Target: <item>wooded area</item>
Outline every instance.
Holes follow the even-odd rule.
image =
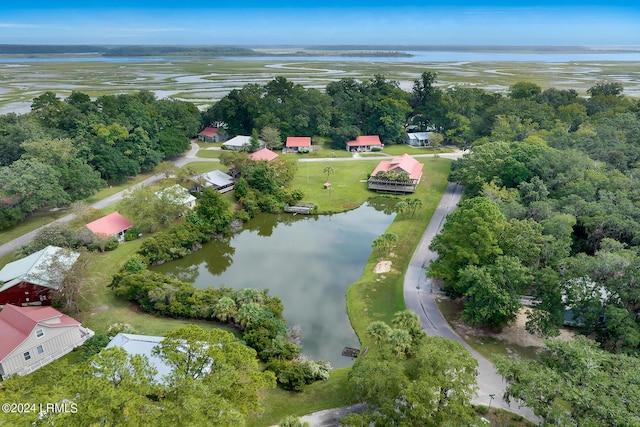
[[[640,348],[640,277],[638,272],[640,236],[640,101],[624,96],[621,83],[595,82],[585,98],[573,90],[547,88],[526,81],[512,85],[507,96],[464,86],[438,88],[435,72],[424,72],[407,93],[397,83],[379,75],[363,81],[347,78],[327,84],[325,90],[307,89],[280,76],[265,85],[249,84],[234,90],[201,114],[190,102],[157,99],[149,92],[92,98],[77,91],[62,101],[52,91],[34,99],[30,114],[0,116],[0,228],[6,228],[39,209],[66,205],[87,197],[109,181],[119,181],[155,167],[161,160],[185,152],[189,141],[203,126],[224,122],[230,135],[255,135],[267,128],[279,131],[280,137],[308,135],[341,150],[345,142],[361,134],[378,134],[385,144],[403,143],[408,130],[427,130],[441,134],[445,143],[472,150],[454,165],[449,179],[465,185],[467,198],[451,216],[431,246],[440,256],[430,267],[429,275],[443,279],[447,294],[464,302],[463,318],[469,323],[499,329],[513,320],[521,306],[521,295],[533,296],[535,305],[528,324],[530,331],[552,337],[565,322],[599,343],[601,350],[588,349],[601,366],[635,366]],[[241,157],[231,153],[221,160],[241,173],[235,192],[249,217],[252,212],[277,210],[286,199],[297,200],[302,196],[287,188],[296,168],[285,161],[276,166],[248,164]],[[204,227],[206,240],[214,233],[224,233],[232,216],[214,214],[224,204],[205,194],[203,205],[187,223]],[[512,373],[514,369],[540,369],[539,365],[505,365],[502,369],[512,386],[528,380]],[[633,425],[638,411],[623,402],[618,423]],[[637,383],[619,383],[621,394],[637,396]],[[558,362],[546,365],[560,374],[572,372]],[[562,354],[572,349],[551,347],[551,354]],[[525,398],[521,389],[511,388],[511,396]],[[523,387],[540,387],[534,378]],[[169,257],[159,249],[150,256]],[[537,413],[552,420],[559,414]],[[160,235],[155,239],[167,242],[171,236]],[[370,368],[383,361],[372,359]],[[153,240],[143,249],[151,252]],[[558,394],[554,399],[572,402]]]

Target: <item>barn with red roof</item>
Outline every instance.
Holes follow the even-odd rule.
[[[26,305],[51,305],[51,292],[59,289],[64,280],[65,275],[70,271],[81,254],[55,246],[48,246],[19,260],[6,264],[0,271],[0,306],[5,304]]]
[[[76,320],[49,306],[31,307],[20,307],[6,304],[0,314],[0,334],[2,338],[0,342],[0,376],[4,379],[12,375],[26,375],[70,352],[76,347],[81,345],[94,334],[90,329],[85,328]]]

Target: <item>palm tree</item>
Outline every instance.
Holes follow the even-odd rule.
[[[409,330],[413,328],[421,329],[421,324],[418,315],[412,311],[408,310],[404,310],[395,313],[393,317],[392,324],[395,328]]]
[[[261,303],[263,302],[263,296],[262,292],[253,288],[244,288],[238,291],[236,295],[236,299],[237,303],[241,306],[250,302]]]
[[[409,331],[402,329],[392,329],[389,334],[387,338],[387,343],[389,343],[395,352],[398,356],[404,353],[411,346],[412,340]]]
[[[424,205],[421,199],[415,198],[411,198],[406,200],[408,206],[411,210],[411,216],[413,217],[415,214],[416,210],[420,208]]]
[[[335,173],[335,172],[334,168],[330,166],[326,166],[323,170],[323,174],[324,172],[327,176],[326,181],[327,183],[329,181],[329,177],[330,175]]]
[[[232,322],[234,318],[237,313],[237,307],[235,302],[232,298],[224,296],[220,298],[214,305],[214,311],[215,315],[220,321],[225,322]]]
[[[396,203],[395,208],[394,210],[402,214],[402,218],[405,219],[405,212],[408,208],[409,206],[407,202],[405,201],[400,201]]]
[[[391,331],[391,329],[385,322],[381,321],[373,321],[369,326],[366,332],[368,337],[372,339],[374,343],[380,347],[382,343],[386,341]]]
[[[393,248],[398,239],[397,235],[393,233],[385,233],[379,237],[384,241],[384,247],[390,252]]]
[[[263,314],[264,308],[259,304],[254,302],[250,302],[241,306],[237,313],[236,318],[237,322],[243,327],[245,327],[258,320]]]

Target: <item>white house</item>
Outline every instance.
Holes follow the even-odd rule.
[[[251,137],[243,135],[238,135],[224,142],[221,146],[228,149],[238,151],[248,151],[251,147]],[[259,148],[265,147],[266,143],[258,139]]]
[[[81,345],[95,333],[81,326],[80,322],[49,306],[29,307],[20,307],[7,304],[0,313],[0,376],[4,379],[12,375],[26,375],[72,351],[76,347]]]
[[[186,206],[188,209],[192,209],[195,207],[197,198],[191,194],[187,189],[178,184],[174,185],[155,192],[155,195],[161,200],[165,200],[169,202]]]
[[[430,132],[417,132],[413,133],[409,133],[407,138],[406,143],[411,146],[426,146],[430,145],[429,138],[434,133]]]

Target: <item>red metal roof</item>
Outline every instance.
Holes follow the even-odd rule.
[[[311,145],[311,137],[287,137],[286,143],[286,147],[310,147]]]
[[[86,227],[95,234],[103,234],[109,236],[113,235],[129,228],[134,224],[116,211],[106,216],[87,224]]]
[[[405,153],[403,155],[396,157],[389,161],[381,161],[374,170],[371,175],[372,177],[381,171],[386,172],[393,170],[397,172],[401,172],[403,171],[408,173],[411,179],[419,179],[422,173],[423,168],[423,164],[419,162],[409,155]]]
[[[249,157],[250,158],[255,161],[271,161],[279,157],[278,154],[266,148],[264,148],[250,154]]]
[[[202,130],[202,131],[198,133],[198,135],[207,136],[211,137],[212,136],[216,135],[218,133],[218,129],[217,128],[207,127]]]
[[[80,325],[80,322],[68,316],[49,306],[27,307],[20,307],[7,304],[0,313],[0,330],[2,334],[2,338],[0,341],[0,362],[24,341],[34,330],[39,325],[50,327],[55,327],[75,325]]]
[[[382,144],[378,135],[368,135],[366,136],[357,136],[356,140],[347,142],[347,146],[377,146],[381,146]]]

